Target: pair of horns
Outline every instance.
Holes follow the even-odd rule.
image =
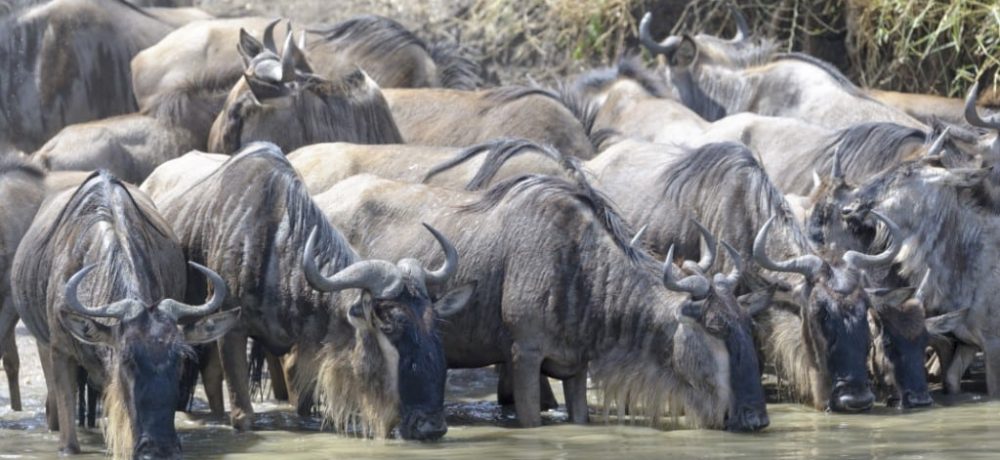
[[[767,256],[767,237],[775,218],[772,216],[759,231],[755,239],[753,249],[753,259],[757,264],[766,269],[778,272],[786,272],[802,274],[810,280],[818,274],[825,264],[821,258],[813,254],[806,254],[783,261],[774,261]],[[892,262],[901,249],[902,233],[898,226],[885,216],[876,211],[870,212],[888,228],[891,239],[889,247],[881,253],[875,255],[865,254],[855,251],[849,251],[843,256],[843,260],[854,269],[862,269],[888,265]]]
[[[139,314],[145,306],[142,302],[132,299],[124,299],[103,306],[91,308],[85,307],[79,300],[77,294],[79,283],[92,271],[96,268],[96,264],[91,264],[80,270],[69,279],[66,285],[65,292],[66,303],[70,310],[83,316],[94,317],[114,318],[120,320],[131,318]],[[221,307],[227,294],[227,288],[223,279],[215,272],[197,263],[189,262],[190,265],[205,275],[210,281],[213,287],[212,296],[202,305],[190,305],[171,299],[161,301],[158,308],[178,321],[185,318],[205,316]]]
[[[978,81],[970,90],[965,102],[965,109],[964,113],[966,121],[971,125],[977,127],[1000,131],[1000,115],[992,115],[985,118],[981,117],[978,111],[976,104],[978,98],[979,86]]]
[[[681,265],[684,269],[693,274],[681,279],[675,278],[673,261],[674,253],[674,245],[669,248],[663,268],[663,283],[669,290],[688,293],[696,300],[705,298],[709,292],[711,284],[705,273],[709,270],[714,263],[717,250],[717,239],[702,225],[698,221],[692,220],[701,234],[707,249],[697,264],[687,260]],[[724,240],[723,245],[727,251],[733,263],[733,270],[725,278],[726,282],[733,286],[737,282],[742,271],[742,261],[738,252]]]
[[[670,36],[659,42],[652,38],[650,27],[652,19],[652,13],[646,12],[640,22],[639,29],[639,34],[640,42],[653,54],[662,54],[668,56],[672,55],[682,42],[682,37],[678,36]],[[740,9],[731,4],[729,5],[730,13],[737,27],[737,32],[730,41],[733,43],[740,43],[748,40],[751,34],[751,30],[748,21]]]
[[[331,292],[355,288],[369,291],[378,298],[387,299],[397,297],[404,287],[403,271],[395,264],[382,260],[368,260],[357,262],[328,277],[321,274],[315,259],[315,252],[318,228],[314,227],[311,231],[304,250],[303,267],[308,282],[317,290]],[[433,285],[442,285],[458,270],[458,252],[448,239],[431,226],[425,223],[425,228],[435,237],[445,254],[445,261],[441,267],[432,271],[422,267],[425,283]]]
[[[278,51],[274,37],[274,29],[281,20],[281,18],[272,21],[266,25],[263,35],[263,44],[264,50],[275,56],[280,56],[281,82],[286,82],[295,81],[296,70],[306,73],[313,72],[305,57],[303,50],[306,44],[305,39],[305,31],[301,32],[297,43],[293,40],[294,34],[292,30],[291,22],[288,23],[288,32],[281,52]]]

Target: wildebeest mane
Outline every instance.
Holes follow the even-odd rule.
[[[581,171],[573,175],[576,180],[574,183],[558,177],[530,174],[514,177],[498,183],[485,192],[479,200],[460,207],[461,212],[486,212],[494,208],[505,199],[521,195],[527,195],[541,203],[558,203],[554,200],[561,198],[569,198],[583,205],[589,209],[613,239],[615,243],[627,256],[633,262],[648,262],[649,256],[643,251],[632,246],[630,242],[633,233],[627,222],[604,194],[591,186]]]
[[[148,199],[137,199],[126,185],[103,169],[93,173],[77,188],[52,224],[40,238],[32,243],[36,248],[59,248],[58,251],[77,251],[92,244],[94,227],[110,233],[115,244],[107,245],[101,254],[104,258],[93,262],[99,264],[100,279],[95,281],[88,297],[81,292],[81,300],[90,304],[100,304],[130,298],[150,303],[164,298],[168,289],[174,286],[183,286],[184,275],[174,270],[182,263],[179,250],[177,263],[172,265],[167,261],[150,258],[157,254],[164,254],[176,249],[174,234],[167,223],[155,212],[148,212],[156,208]],[[47,292],[48,276],[31,277],[39,284],[33,287],[38,292]],[[37,330],[32,326],[32,332],[44,343],[49,343],[49,332],[47,326]],[[41,316],[24,321],[31,325],[47,324]],[[32,308],[26,313],[48,315],[44,308]],[[39,273],[47,274],[56,267],[39,267]],[[50,262],[58,256],[40,258]]]
[[[376,55],[388,55],[408,46],[417,46],[429,52],[427,44],[397,21],[385,17],[373,15],[361,15],[353,17],[324,29],[310,29],[309,32],[319,35],[326,41],[339,41],[356,45],[362,45]]]
[[[561,103],[563,102],[560,96],[556,91],[546,88],[535,86],[524,86],[510,85],[486,90],[484,94],[484,99],[499,105],[509,103],[530,96],[538,96],[547,97]],[[491,107],[484,110],[489,110],[493,107]]]
[[[285,255],[275,247],[302,249],[312,228],[317,227],[317,249],[322,267],[328,259],[331,266],[344,267],[357,257],[347,241],[330,225],[312,200],[298,175],[276,145],[261,142],[251,144],[221,165],[218,169],[191,187],[187,193],[176,198],[180,201],[163,205],[166,218],[180,221],[184,229],[177,231],[189,259],[213,268],[226,279],[233,299],[244,299],[250,296],[259,299],[276,299],[284,295],[284,303],[290,305],[299,304],[301,308],[318,304],[315,297],[323,295],[310,288],[292,288],[306,283],[300,267],[301,254]],[[276,290],[268,290],[273,283],[256,279],[271,269],[269,263],[281,268]],[[190,301],[203,296],[203,291],[188,289]],[[246,246],[251,242],[259,242],[263,247]],[[199,197],[229,197],[225,199],[203,199]],[[257,307],[243,304],[244,309]],[[234,247],[242,248],[234,254]]]
[[[483,86],[482,69],[477,62],[463,53],[463,48],[458,44],[447,42],[435,42],[430,45],[429,51],[431,58],[436,63],[438,76],[442,87],[463,90],[473,90]]]
[[[576,78],[571,85],[573,92],[580,93],[586,90],[600,90],[620,79],[628,79],[634,81],[642,87],[649,95],[657,97],[666,97],[668,93],[664,81],[657,73],[646,68],[639,56],[623,57],[616,66],[597,69],[589,71]]]
[[[865,179],[903,161],[904,147],[907,143],[924,143],[926,135],[923,131],[889,122],[870,122],[855,125],[838,131],[830,136],[829,141],[819,147],[823,154],[815,155],[816,170],[823,174],[829,174],[832,170],[834,155],[838,158],[843,172],[849,182]]]
[[[201,142],[205,142],[214,119],[222,109],[229,92],[242,76],[242,71],[238,69],[227,68],[211,70],[200,75],[190,76],[183,82],[155,95],[150,99],[142,113],[174,126],[183,126],[193,132]]]
[[[661,198],[668,209],[685,210],[714,232],[718,238],[731,244],[746,257],[750,254],[756,232],[772,216],[776,216],[776,230],[772,231],[771,242],[780,234],[784,237],[781,245],[773,245],[774,250],[782,246],[796,255],[814,252],[812,246],[780,190],[773,184],[763,167],[757,161],[750,150],[741,144],[730,142],[720,142],[689,149],[684,156],[667,164],[660,173]],[[750,275],[751,270],[745,270],[744,275]]]

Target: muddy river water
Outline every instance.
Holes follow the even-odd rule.
[[[565,413],[549,411],[543,427],[529,430],[511,428],[513,416],[497,408],[493,394],[495,380],[490,370],[456,372],[449,379],[449,432],[441,443],[422,444],[394,440],[382,441],[353,438],[320,431],[319,419],[300,419],[289,406],[271,401],[257,403],[256,432],[238,434],[219,419],[178,413],[176,419],[186,458],[265,459],[400,459],[582,459],[609,460],[647,458],[699,459],[706,458],[814,458],[943,459],[1000,457],[1000,402],[984,402],[975,395],[939,401],[932,409],[906,412],[880,407],[868,414],[854,415],[827,414],[794,404],[769,404],[771,425],[765,432],[751,435],[688,429],[661,430],[638,426],[607,425],[597,421],[586,427],[562,423]],[[25,412],[10,412],[6,377],[0,379],[0,459],[57,459],[58,434],[46,430],[43,405],[44,385],[31,337],[19,326],[18,338],[22,359],[21,381]],[[84,452],[80,460],[105,458],[100,429],[84,429],[80,434]]]

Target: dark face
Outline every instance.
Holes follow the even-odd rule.
[[[742,299],[738,302],[729,288],[717,284],[706,301],[708,305],[700,322],[707,331],[724,342],[729,357],[730,383],[733,398],[726,419],[726,430],[737,432],[750,432],[762,430],[769,425],[764,392],[761,380],[761,370],[751,330],[751,318],[747,311],[749,305],[739,305],[749,301]]]
[[[155,309],[145,311],[138,316],[120,324],[118,355],[119,365],[118,374],[124,406],[128,410],[133,430],[133,458],[144,459],[179,458],[181,454],[180,442],[174,427],[174,414],[179,394],[179,383],[182,359],[192,352],[184,342],[173,319]]]
[[[812,289],[808,301],[809,308],[804,320],[810,346],[819,359],[819,363],[825,363],[830,379],[831,390],[828,405],[829,409],[838,412],[855,412],[871,409],[875,397],[870,388],[867,369],[867,360],[871,339],[867,318],[869,304],[865,293],[861,288],[843,289],[845,285],[858,284],[839,278],[846,275],[836,274],[831,268]]]
[[[404,439],[427,441],[439,440],[447,431],[443,408],[445,386],[447,375],[447,365],[441,341],[433,327],[437,320],[435,311],[428,299],[414,296],[405,291],[399,298],[392,300],[376,300],[374,307],[378,331],[394,350],[395,365],[399,395],[400,433]],[[391,366],[393,359],[388,359],[387,364]]]
[[[879,308],[873,318],[878,335],[876,342],[876,369],[890,379],[890,384],[895,390],[895,394],[889,398],[889,406],[898,405],[904,408],[926,407],[933,403],[928,388],[924,358],[929,336],[924,324],[924,316],[921,305],[916,300],[910,300],[902,305]]]

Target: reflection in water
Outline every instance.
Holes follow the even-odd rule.
[[[566,415],[555,411],[547,415],[547,425],[536,429],[512,429],[512,414],[500,410],[492,401],[495,382],[490,371],[464,371],[453,374],[449,381],[449,431],[442,442],[429,444],[356,439],[319,431],[319,419],[300,419],[290,406],[267,402],[258,404],[257,428],[254,433],[237,433],[220,420],[201,415],[178,414],[176,419],[186,458],[293,459],[415,458],[420,459],[552,459],[715,458],[898,458],[915,459],[994,458],[1000,450],[1000,402],[978,403],[966,401],[953,406],[906,413],[884,407],[863,415],[822,414],[804,406],[786,404],[768,405],[772,424],[765,432],[753,435],[697,430],[662,431],[638,426],[603,425],[575,426],[560,422]],[[5,382],[0,387],[0,459],[47,459],[57,457],[58,434],[46,431],[43,407],[44,383],[37,367],[35,346],[21,329],[18,340],[22,355],[22,387],[26,412],[10,413]],[[75,459],[105,459],[100,430],[80,430],[84,454]]]

